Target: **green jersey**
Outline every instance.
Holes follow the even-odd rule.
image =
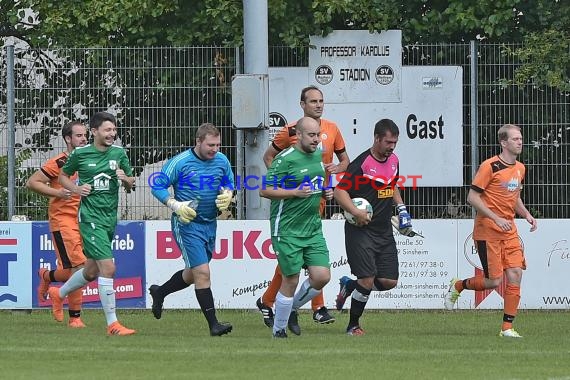
[[[270,213],[271,235],[276,236],[309,237],[322,232],[322,225],[319,211],[325,173],[321,151],[317,150],[313,153],[305,153],[291,146],[275,157],[268,171],[265,186],[275,186],[290,190],[295,189],[302,185],[311,186],[313,194],[307,198],[292,198],[277,200],[271,200]]]
[[[70,175],[77,172],[78,176],[78,185],[91,184],[91,193],[87,196],[82,197],[79,212],[79,222],[95,223],[100,225],[113,227],[117,224],[118,192],[121,185],[116,173],[116,169],[122,169],[127,176],[132,176],[133,171],[123,147],[111,146],[105,151],[99,151],[92,143],[73,150],[62,169],[65,174]]]

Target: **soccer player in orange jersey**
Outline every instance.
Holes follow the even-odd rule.
[[[512,327],[519,305],[522,270],[526,269],[526,263],[514,220],[515,214],[522,216],[531,225],[530,232],[535,231],[538,223],[526,208],[520,197],[520,193],[525,173],[525,166],[516,160],[523,147],[521,130],[517,125],[507,124],[498,129],[498,137],[502,150],[500,154],[484,161],[480,166],[473,180],[467,201],[478,211],[474,222],[473,238],[484,272],[484,277],[473,277],[462,280],[452,279],[444,304],[446,309],[451,310],[461,293],[465,289],[479,291],[496,288],[502,283],[504,273],[507,281],[504,297],[504,311],[502,327],[499,336],[520,339],[521,335]]]
[[[87,129],[80,121],[74,121],[65,125],[62,130],[62,136],[65,141],[67,150],[51,158],[27,180],[26,186],[36,192],[50,198],[48,209],[49,226],[57,259],[57,269],[51,271],[41,267],[38,272],[40,283],[38,287],[38,299],[45,301],[50,282],[63,282],[68,280],[72,273],[83,267],[86,259],[83,253],[82,243],[78,225],[78,211],[81,197],[73,194],[59,184],[58,179],[61,168],[65,163],[69,154],[74,148],[86,145],[87,141]],[[69,327],[78,328],[85,327],[80,317],[82,302],[82,289],[78,289],[69,295]],[[59,322],[63,322],[63,314],[60,319],[55,319]]]
[[[312,118],[319,122],[321,129],[321,142],[319,146],[322,151],[322,159],[326,171],[324,187],[328,187],[329,176],[344,172],[348,166],[349,160],[343,137],[336,123],[321,118],[324,107],[323,95],[320,89],[314,86],[302,88],[300,99],[300,105],[303,110],[304,116]],[[296,121],[282,128],[275,137],[272,143],[267,149],[263,157],[266,167],[270,166],[275,156],[280,152],[297,143]],[[256,302],[258,308],[263,315],[264,322],[268,327],[272,327],[274,315],[272,308],[282,281],[282,273],[277,265],[273,279],[263,295]],[[335,318],[330,314],[324,304],[324,298],[322,292],[311,300],[313,319],[316,323],[326,324],[334,322]],[[300,335],[300,328],[298,324],[297,311],[293,310],[289,319],[289,328],[295,335]],[[324,217],[326,198],[321,198],[320,213]],[[338,164],[333,164],[333,153],[337,156]]]

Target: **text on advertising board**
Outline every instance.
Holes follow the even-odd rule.
[[[276,255],[272,249],[271,240],[267,239],[263,240],[259,239],[262,231],[254,230],[246,232],[237,230],[232,232],[231,239],[225,238],[219,238],[212,256],[213,260],[220,260],[228,258],[240,260],[247,256],[251,259],[257,260],[260,259],[275,259]],[[156,250],[158,259],[177,259],[181,257],[181,253],[175,241],[171,231],[156,231]]]

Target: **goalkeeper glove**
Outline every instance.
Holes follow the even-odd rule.
[[[181,202],[171,198],[167,201],[167,205],[173,212],[177,214],[180,222],[184,224],[190,223],[196,216],[196,211],[188,205],[193,201],[187,201]]]
[[[233,192],[234,191],[225,189],[218,195],[215,201],[217,207],[220,211],[224,211],[227,210],[230,204],[231,200],[233,196]]]
[[[411,217],[407,211],[406,207],[404,204],[401,204],[397,205],[396,209],[398,213],[399,225],[399,229],[400,231],[409,230],[407,229],[412,230],[412,228]],[[403,234],[407,235],[406,233]]]
[[[424,238],[424,236],[419,233],[415,231],[410,227],[402,229],[400,229],[399,217],[397,216],[392,216],[391,220],[392,226],[402,234],[402,235],[410,237],[418,236],[422,238]]]

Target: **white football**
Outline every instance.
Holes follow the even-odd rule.
[[[353,198],[352,201],[355,206],[359,209],[367,211],[370,217],[371,219],[373,214],[373,209],[371,205],[366,199],[362,198]],[[346,220],[351,224],[355,224],[355,219],[353,215],[347,211],[344,211],[344,215]]]

